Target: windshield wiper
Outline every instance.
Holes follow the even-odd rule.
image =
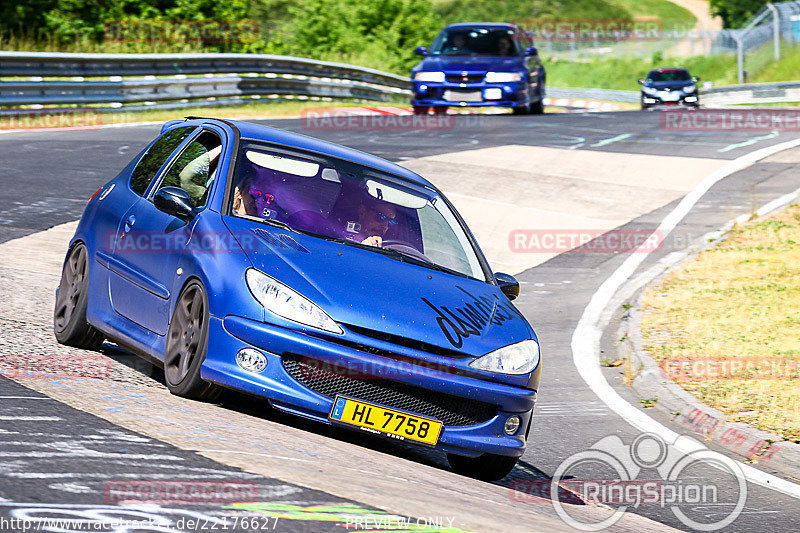
[[[336,239],[336,242],[340,242],[349,245],[363,249],[369,250],[392,258],[402,262],[413,264],[434,270],[472,279],[470,276],[446,267],[437,264],[432,262],[425,261],[406,253],[393,249],[361,244],[357,242],[340,239]]]

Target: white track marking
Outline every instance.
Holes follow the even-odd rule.
[[[602,334],[601,319],[604,311],[616,292],[634,273],[636,269],[647,257],[647,253],[632,253],[597,290],[586,308],[572,336],[573,361],[579,374],[596,395],[630,424],[640,431],[654,433],[660,436],[667,442],[675,442],[679,434],[651,418],[623,399],[610,385],[602,374],[597,355]],[[764,158],[784,150],[800,146],[800,138],[752,152],[733,160],[707,177],[682,199],[680,203],[663,220],[657,229],[665,238],[689,212],[703,195],[720,180]],[[746,479],[751,482],[796,498],[800,499],[800,485],[761,471],[747,464],[741,464]],[[696,449],[677,444],[677,449],[685,454]]]
[[[62,421],[63,419],[59,417],[47,416],[0,416],[0,421]]]

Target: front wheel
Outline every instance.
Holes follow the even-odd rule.
[[[531,114],[537,115],[541,115],[544,114],[544,106],[543,101],[541,98],[536,102],[531,104],[530,106]]]
[[[486,481],[496,481],[502,479],[512,471],[518,460],[518,457],[503,456],[499,455],[486,453],[476,457],[468,457],[460,455],[447,453],[447,458],[451,467],[456,473],[481,480]]]
[[[445,115],[447,114],[448,106],[436,106],[432,108],[435,115]]]
[[[413,111],[414,115],[427,115],[428,113],[429,108],[426,106],[413,106]]]
[[[512,108],[512,111],[514,115],[526,115],[530,114],[531,110],[530,104],[526,105]]]
[[[55,302],[54,317],[54,334],[59,343],[66,345],[89,350],[97,350],[103,344],[104,336],[87,322],[86,317],[88,297],[88,281],[89,275],[87,250],[83,243],[78,243],[69,252],[63,266],[61,278]]]
[[[209,317],[208,300],[205,289],[199,281],[194,280],[187,284],[178,298],[168,329],[164,362],[165,381],[171,393],[179,396],[196,399],[211,400],[219,395],[220,389],[216,386],[202,380],[200,376],[201,366],[205,358],[208,345]]]

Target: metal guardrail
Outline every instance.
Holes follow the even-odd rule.
[[[587,88],[576,88],[546,87],[547,97],[557,98],[561,98],[591,100],[597,100],[628,103],[640,103],[640,91],[634,91]]]
[[[282,95],[385,101],[409,97],[409,78],[359,66],[301,58],[260,54],[84,54],[0,51],[0,77],[29,77],[24,81],[0,81],[0,106],[92,104],[109,104],[116,106],[144,103],[151,107],[173,107],[182,103],[198,104],[205,100],[219,99],[218,105],[240,103],[248,97]],[[800,81],[726,86],[701,91],[701,102],[706,106],[715,106],[800,101]],[[577,88],[547,87],[547,96],[559,98],[639,103],[640,91]],[[70,81],[47,80],[48,77],[74,78]]]
[[[800,102],[800,81],[786,82],[764,83],[734,85],[708,89],[701,92],[701,102],[707,107],[746,104]]]
[[[0,81],[0,106],[80,104],[125,104],[137,102],[153,102],[154,107],[165,101],[273,95],[300,95],[312,97],[347,98],[383,101],[409,96],[409,78],[359,66],[284,56],[257,54],[86,54],[26,52],[0,52],[0,77],[28,77],[38,81]],[[73,81],[51,80],[45,78],[73,78]],[[109,78],[102,81],[84,78]],[[134,76],[144,77],[137,79],[122,79]]]

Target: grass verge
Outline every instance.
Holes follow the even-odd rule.
[[[645,293],[642,323],[644,348],[684,389],[694,394],[704,403],[722,411],[734,421],[743,422],[800,443],[800,277],[800,205],[795,205],[777,214],[733,229],[721,243],[701,253]]]

